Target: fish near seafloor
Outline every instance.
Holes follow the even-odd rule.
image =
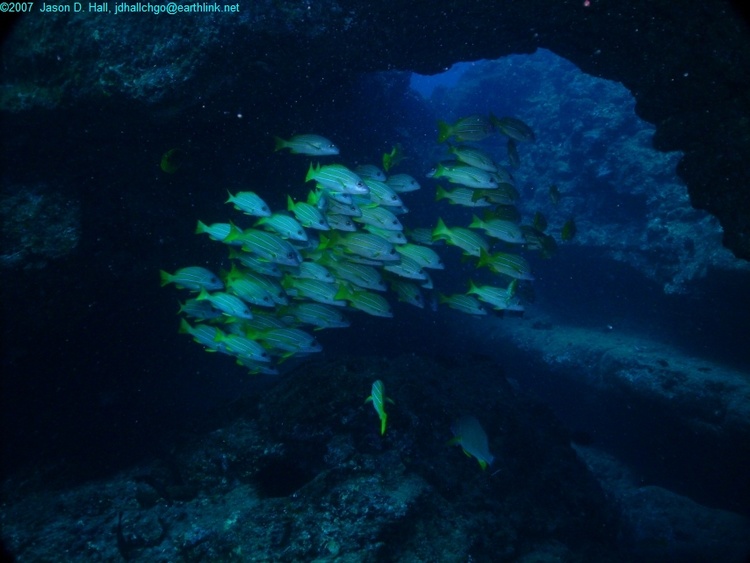
[[[451,428],[455,438],[450,440],[449,445],[460,445],[467,456],[476,458],[480,466],[483,470],[493,463],[494,457],[489,450],[488,439],[486,434],[479,421],[473,416],[467,415],[461,417],[455,421]]]
[[[365,403],[372,402],[373,406],[379,417],[381,422],[381,436],[385,434],[387,421],[387,414],[385,410],[385,403],[388,402],[395,404],[390,398],[386,397],[385,392],[384,383],[380,380],[376,380],[372,385],[371,395],[365,400]]]

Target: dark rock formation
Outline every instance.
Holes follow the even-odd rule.
[[[491,329],[509,373],[516,373],[526,386],[542,389],[559,416],[571,426],[595,433],[598,446],[618,452],[618,456],[639,469],[645,481],[662,484],[697,501],[747,514],[750,503],[750,489],[746,484],[744,468],[750,458],[748,412],[750,389],[744,372],[687,353],[656,339],[646,338],[614,326],[590,327],[567,326],[561,331],[555,317],[530,318],[504,319]],[[715,460],[731,460],[725,463],[717,464]]]
[[[240,400],[220,414],[221,427],[209,433],[186,435],[180,444],[156,460],[98,481],[52,491],[45,477],[6,481],[2,489],[3,539],[19,561],[53,560],[66,551],[88,560],[257,561],[503,561],[564,559],[615,563],[623,561],[617,541],[619,519],[602,490],[568,443],[567,436],[544,407],[512,390],[493,364],[456,358],[453,367],[412,355],[388,360],[361,358],[315,364],[296,370],[266,394]],[[458,449],[445,446],[452,418],[468,411],[482,417],[496,460],[485,472]],[[362,401],[376,377],[384,377],[395,401],[386,434],[382,437],[376,412]],[[256,422],[245,419],[261,413]]]
[[[457,61],[499,57],[511,53],[529,53],[542,46],[574,62],[587,73],[620,81],[636,95],[638,115],[657,125],[656,146],[662,150],[679,150],[685,153],[678,172],[687,183],[693,205],[717,215],[725,230],[724,243],[739,257],[750,259],[750,197],[746,189],[750,174],[744,160],[750,152],[750,99],[750,45],[746,25],[725,1],[717,0],[674,3],[632,2],[625,7],[604,1],[558,3],[550,0],[504,3],[483,1],[426,3],[370,2],[257,2],[239,6],[239,13],[165,15],[139,14],[110,17],[90,13],[30,16],[22,20],[4,48],[0,105],[4,110],[23,114],[23,120],[9,120],[12,126],[44,124],[46,110],[135,107],[151,118],[156,111],[165,120],[183,117],[187,108],[233,108],[241,104],[260,128],[279,113],[312,116],[316,110],[307,103],[312,93],[342,83],[355,72],[396,69],[435,73]],[[216,115],[205,110],[204,119]]]

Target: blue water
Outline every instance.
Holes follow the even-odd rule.
[[[423,186],[418,192],[401,194],[410,212],[398,216],[407,227],[434,227],[439,216],[450,226],[467,226],[477,211],[435,200],[436,182],[425,172],[451,155],[436,141],[437,119],[452,123],[472,114],[518,117],[535,129],[536,143],[517,143],[521,166],[512,172],[519,195],[517,206],[526,226],[540,212],[558,246],[549,258],[528,248],[494,247],[524,255],[536,279],[520,283],[518,295],[526,311],[478,319],[436,305],[440,294],[465,293],[469,282],[507,286],[509,279],[480,268],[452,245],[436,246],[447,268],[432,272],[435,289],[419,289],[428,305],[420,310],[387,295],[395,317],[387,320],[347,309],[350,328],[314,331],[325,352],[278,362],[279,376],[250,375],[227,354],[208,352],[177,331],[179,304],[189,293],[158,285],[158,272],[196,264],[221,274],[231,267],[224,244],[193,235],[196,221],[253,223],[226,204],[226,191],[255,190],[275,210],[286,209],[286,194],[304,200],[309,157],[271,152],[269,135],[253,130],[252,111],[223,108],[219,133],[195,116],[146,133],[125,123],[116,153],[101,156],[99,142],[75,147],[76,154],[95,154],[85,165],[65,163],[66,147],[56,147],[63,194],[50,200],[51,179],[26,186],[3,217],[25,236],[4,233],[11,246],[2,279],[6,314],[3,356],[4,476],[34,491],[77,486],[133,470],[138,484],[198,482],[206,498],[218,498],[240,482],[293,505],[296,491],[317,476],[407,466],[406,475],[428,475],[432,501],[455,498],[465,522],[476,513],[491,515],[477,526],[500,527],[494,519],[513,511],[514,478],[529,477],[535,491],[517,505],[597,514],[604,497],[588,473],[582,479],[597,492],[561,500],[548,490],[553,478],[534,464],[541,458],[572,459],[571,440],[617,459],[639,485],[653,485],[709,507],[750,515],[750,492],[743,476],[749,454],[744,435],[720,424],[726,403],[715,407],[717,438],[699,424],[693,436],[679,414],[702,411],[702,406],[724,382],[695,383],[693,399],[664,416],[637,392],[590,385],[609,356],[591,352],[630,346],[633,359],[667,349],[652,365],[674,367],[677,386],[681,366],[747,378],[750,356],[746,346],[749,270],[722,248],[717,221],[691,208],[676,169],[680,155],[659,153],[650,146],[655,128],[636,117],[634,99],[622,85],[591,77],[550,52],[458,64],[435,76],[399,73],[362,76],[332,99],[327,92],[310,92],[310,111],[276,117],[274,133],[285,136],[312,130],[335,141],[342,153],[324,162],[376,163],[399,142],[406,158],[394,171],[412,174]],[[487,421],[501,479],[491,480],[457,451],[442,447],[450,438],[450,418],[464,409]],[[61,233],[60,208],[81,212],[78,248],[56,257],[34,242],[19,210]],[[113,538],[117,511],[151,515],[151,497],[142,491],[114,507],[89,546],[100,540],[121,557],[131,553]],[[381,439],[371,406],[362,406],[372,380],[383,377],[396,400],[387,439]],[[682,539],[645,533],[638,547],[681,561]],[[171,175],[158,170],[159,156],[178,144],[191,154],[181,169]],[[185,506],[187,516],[160,515],[174,524],[195,517],[189,502],[156,487],[154,506]],[[507,137],[495,134],[475,143],[508,168]],[[223,444],[200,452],[174,453],[210,431]],[[366,486],[331,500],[321,484],[327,507],[369,497]],[[200,524],[182,538],[184,545],[215,545]],[[550,359],[536,337],[549,331],[549,349],[569,337],[569,347]],[[564,453],[550,455],[533,426],[538,418],[543,436],[554,435]],[[256,433],[233,443],[232,423],[246,419]],[[599,539],[597,530],[582,539],[559,524],[569,546]],[[257,448],[274,459],[256,476],[253,462]],[[530,524],[520,533],[527,553],[540,531]],[[561,239],[563,224],[573,217],[579,230],[571,241]],[[511,400],[515,392],[531,396],[538,406],[521,408]],[[387,488],[373,476],[372,511]],[[443,370],[450,374],[450,385],[429,379]],[[476,553],[489,553],[484,538],[474,538]],[[563,467],[580,478],[585,466],[571,463]],[[563,196],[555,204],[549,194],[553,183]],[[410,372],[410,357],[415,363],[431,373]],[[21,507],[24,493],[5,494]],[[332,382],[357,381],[356,391]],[[406,487],[401,473],[389,477]]]

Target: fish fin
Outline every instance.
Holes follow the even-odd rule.
[[[369,395],[365,401],[365,405],[366,404],[369,402],[375,401],[374,400],[371,394],[370,397]]]
[[[482,470],[486,470],[488,466],[488,464],[486,461],[482,460],[478,460],[478,462]],[[467,455],[469,455],[468,453]]]
[[[461,438],[457,436],[456,436],[447,441],[446,444],[448,446],[452,446],[460,444],[461,440]]]

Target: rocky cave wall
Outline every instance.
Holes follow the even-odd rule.
[[[34,14],[21,18],[4,44],[0,96],[6,129],[4,147],[11,148],[37,128],[42,130],[50,113],[97,108],[126,109],[147,122],[156,113],[165,124],[199,105],[245,106],[260,127],[280,111],[304,113],[304,96],[357,72],[399,69],[435,74],[458,61],[496,58],[512,53],[530,53],[541,46],[569,59],[587,73],[621,82],[636,96],[638,115],[657,126],[655,144],[658,149],[685,153],[677,171],[687,184],[693,205],[717,216],[724,229],[724,244],[739,257],[750,260],[750,194],[746,188],[750,179],[750,44],[747,24],[726,1],[643,2],[533,0],[528,2],[458,1],[404,3],[388,0],[378,2],[321,0],[317,1],[240,3],[237,14],[160,15]],[[75,143],[79,130],[64,131],[65,143]],[[49,142],[59,142],[63,134],[58,132]]]

